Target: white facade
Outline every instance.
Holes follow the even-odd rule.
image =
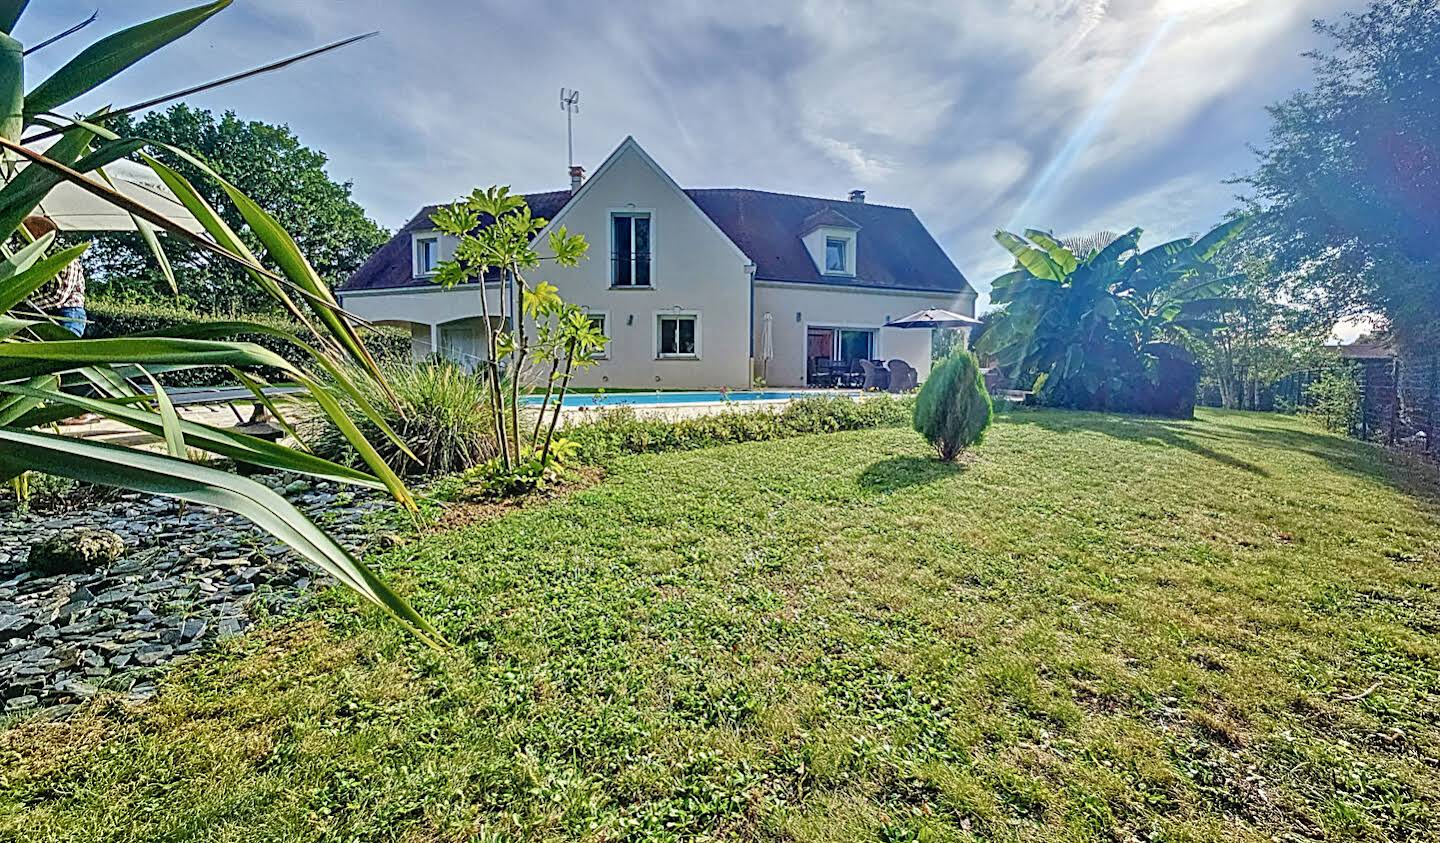
[[[935,294],[827,285],[755,281],[753,262],[632,139],[626,139],[536,238],[543,244],[550,229],[561,226],[586,237],[590,252],[577,268],[542,266],[530,280],[556,284],[562,297],[602,319],[610,344],[595,367],[576,373],[576,386],[671,389],[678,388],[748,387],[761,372],[770,386],[806,386],[808,330],[815,327],[873,330],[873,357],[880,359],[902,358],[925,375],[930,367],[930,331],[882,329],[884,322],[924,308],[940,307],[973,316],[975,293]],[[477,362],[484,349],[478,285],[446,290],[436,287],[341,291],[342,305],[365,320],[409,326],[417,358],[438,350],[457,360]],[[410,233],[414,276],[423,278],[424,262],[448,259],[456,246],[450,237],[424,243],[434,232]],[[774,359],[758,361],[765,313],[771,314]],[[633,258],[644,226],[648,226],[649,273]],[[864,230],[830,232],[849,239],[850,272]],[[616,215],[631,217],[629,241],[616,244]],[[491,312],[498,310],[499,285],[487,289]],[[815,244],[823,261],[823,239]]]

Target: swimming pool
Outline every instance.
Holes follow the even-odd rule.
[[[716,390],[710,391],[646,392],[611,392],[592,394],[568,394],[562,404],[567,408],[704,404],[756,402],[761,401],[781,401],[814,396],[824,396],[828,397],[854,394],[841,391],[808,390],[802,391],[766,390],[732,391],[724,392]],[[530,396],[525,399],[527,405],[539,405],[544,396]]]

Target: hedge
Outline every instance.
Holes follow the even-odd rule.
[[[309,342],[315,342],[315,336],[293,321],[270,314],[199,314],[168,302],[133,303],[91,298],[87,303],[88,324],[86,338],[109,338],[188,325],[238,321],[252,322],[290,332]],[[387,360],[410,359],[410,338],[407,332],[394,328],[382,327],[361,332],[366,346],[377,359]],[[233,380],[223,368],[207,367],[161,374],[158,378],[169,387],[233,385]],[[307,366],[310,360],[304,352],[276,337],[264,333],[226,337],[253,342],[274,352],[297,365]],[[280,378],[279,372],[264,372],[267,378]]]
[[[801,435],[885,427],[910,426],[915,398],[911,396],[897,397],[881,394],[858,401],[845,397],[811,397],[794,400],[777,413],[764,410],[728,410],[720,413],[673,421],[639,418],[632,408],[624,407],[602,411],[597,420],[569,425],[561,435],[577,445],[580,458],[590,463],[601,463],[625,454],[697,449],[719,445],[784,438]]]

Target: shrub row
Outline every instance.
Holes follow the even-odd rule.
[[[873,428],[909,426],[912,422],[914,397],[878,395],[858,401],[842,397],[811,397],[792,401],[779,412],[730,410],[721,413],[673,421],[640,418],[631,408],[624,407],[602,411],[598,419],[569,426],[562,435],[577,446],[579,457],[588,462],[602,462],[627,454],[696,449],[718,445],[783,438],[801,435]]]
[[[208,314],[198,313],[168,302],[124,303],[93,297],[87,304],[88,319],[87,338],[109,338],[144,332],[152,332],[181,326],[236,321],[252,322],[289,332],[308,342],[315,342],[315,337],[295,322],[269,314]],[[402,330],[385,327],[364,331],[363,336],[367,347],[378,360],[409,359],[411,338]],[[234,382],[222,368],[206,367],[198,369],[164,373],[158,377],[165,384],[173,387],[226,385]],[[279,338],[264,334],[251,334],[226,338],[253,342],[274,352],[297,365],[308,365],[308,358],[304,352]],[[266,378],[279,377],[277,372],[266,372]]]

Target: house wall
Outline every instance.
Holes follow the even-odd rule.
[[[965,315],[974,315],[975,299],[973,295],[906,293],[763,281],[755,283],[755,321],[756,351],[758,356],[764,313],[772,313],[774,358],[765,365],[767,385],[797,388],[806,384],[808,327],[868,328],[876,330],[876,358],[886,360],[901,358],[917,369],[922,380],[927,376],[931,365],[931,332],[926,330],[882,328],[887,321],[927,308],[943,308]],[[757,359],[757,375],[762,366]]]
[[[661,388],[743,387],[749,385],[750,314],[748,261],[706,216],[634,146],[626,145],[594,175],[583,192],[558,215],[552,224],[585,236],[591,247],[588,258],[574,269],[551,269],[544,274],[566,300],[607,316],[608,358],[575,376],[577,385],[600,387]],[[652,289],[619,289],[611,287],[611,212],[642,211],[651,213]],[[660,313],[699,313],[699,360],[657,359],[657,320]]]

